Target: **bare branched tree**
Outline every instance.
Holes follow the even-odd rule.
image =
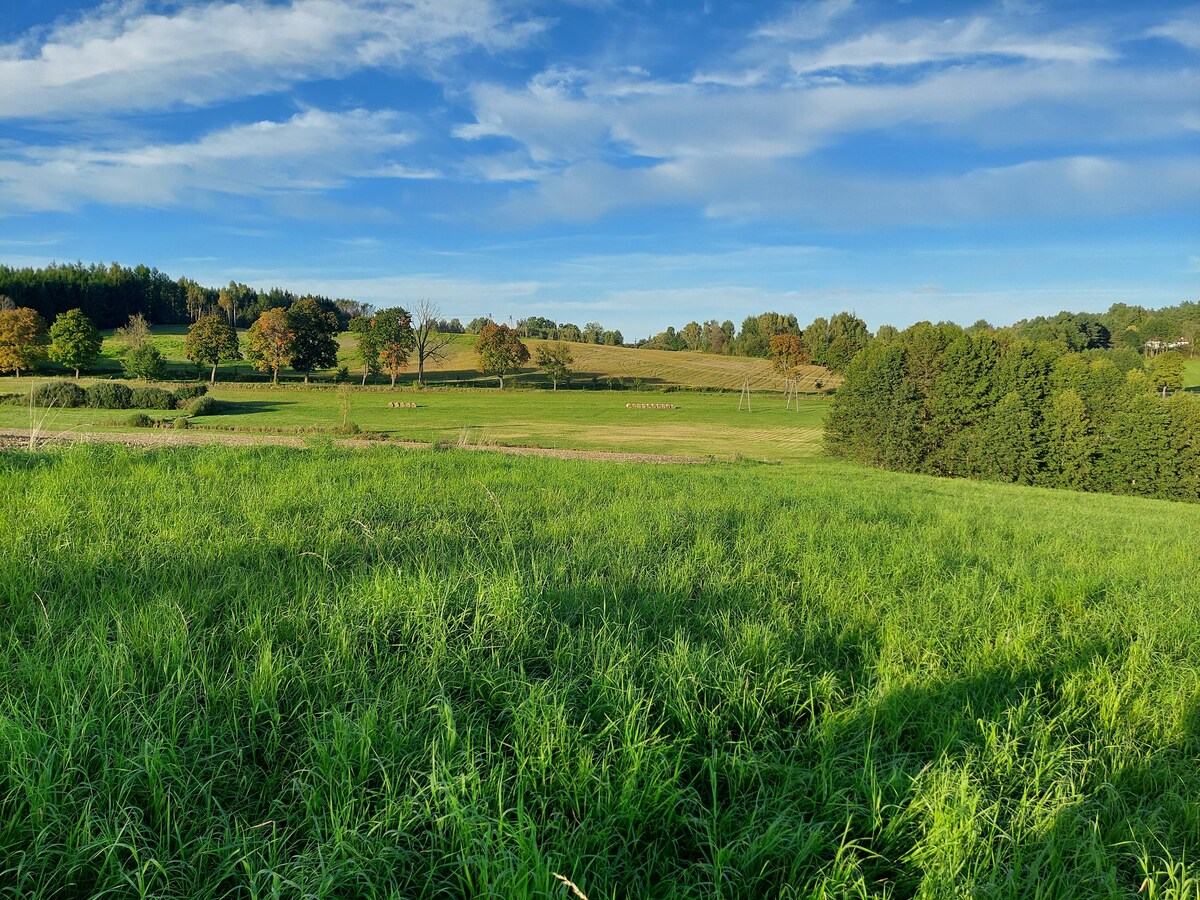
[[[116,337],[124,344],[127,351],[131,352],[141,348],[149,338],[150,332],[150,323],[141,312],[130,316],[127,325],[117,328],[115,332]]]
[[[446,358],[446,348],[453,342],[453,336],[438,332],[441,311],[437,304],[428,299],[421,299],[415,304],[412,314],[412,324],[415,340],[414,352],[417,362],[417,385],[422,385],[426,363],[440,364]]]

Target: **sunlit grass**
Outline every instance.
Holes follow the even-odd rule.
[[[0,705],[0,890],[5,896],[338,897],[557,897],[556,871],[596,898],[925,896],[1028,897],[1194,896],[1200,840],[1200,613],[1195,602],[1195,546],[1200,510],[1182,505],[898,476],[836,465],[647,467],[442,453],[189,449],[152,453],[82,446],[43,454],[0,454],[0,603],[4,607]]]

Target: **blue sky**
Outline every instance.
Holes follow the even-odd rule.
[[[1158,2],[1071,3],[814,0],[810,2],[523,2],[502,0],[130,0],[96,4],[48,0],[11,0],[0,17],[0,261],[20,265],[72,260],[141,262],[212,284],[236,280],[363,299],[384,306],[429,296],[449,315],[545,315],[560,321],[601,321],[633,338],[693,319],[735,319],[769,308],[795,312],[801,321],[853,309],[872,325],[943,319],[1004,322],[1061,309],[1103,309],[1117,300],[1158,306],[1200,297],[1200,5]]]

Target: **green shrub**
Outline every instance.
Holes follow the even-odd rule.
[[[128,409],[131,405],[132,391],[126,384],[109,382],[99,382],[90,386],[86,390],[86,404],[89,408],[110,409]]]
[[[84,407],[86,400],[86,393],[80,386],[72,382],[45,382],[34,389],[32,396],[33,405],[41,407],[68,408]]]
[[[195,398],[188,407],[190,415],[195,416],[212,415],[217,411],[218,403],[213,397],[205,395]]]
[[[158,348],[150,344],[146,344],[129,351],[124,358],[123,365],[126,377],[150,381],[156,380],[161,377],[165,367],[165,362],[161,352]]]
[[[191,422],[190,417],[186,416],[175,418],[171,426],[176,429],[187,429],[191,427]]]
[[[189,401],[206,395],[209,387],[205,384],[182,385],[174,391],[174,395],[181,407]]]
[[[169,392],[160,388],[150,387],[141,387],[132,389],[130,407],[137,409],[149,409],[168,410],[177,408],[174,396]]]
[[[137,412],[126,421],[129,426],[141,428],[148,428],[153,426],[154,422],[145,412]]]

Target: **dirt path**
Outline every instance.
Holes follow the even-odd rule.
[[[118,443],[133,447],[159,448],[213,444],[236,447],[264,445],[304,448],[307,440],[304,436],[277,434],[247,434],[195,429],[183,430],[156,429],[150,431],[125,433],[109,432],[46,431],[39,434],[38,444],[79,442]],[[454,449],[567,459],[670,464],[698,464],[708,462],[707,458],[639,453],[468,444],[456,445]],[[388,440],[384,441],[341,438],[332,440],[335,445],[350,448],[428,449],[431,445],[423,442]],[[23,429],[0,429],[0,450],[29,447],[30,431]]]

